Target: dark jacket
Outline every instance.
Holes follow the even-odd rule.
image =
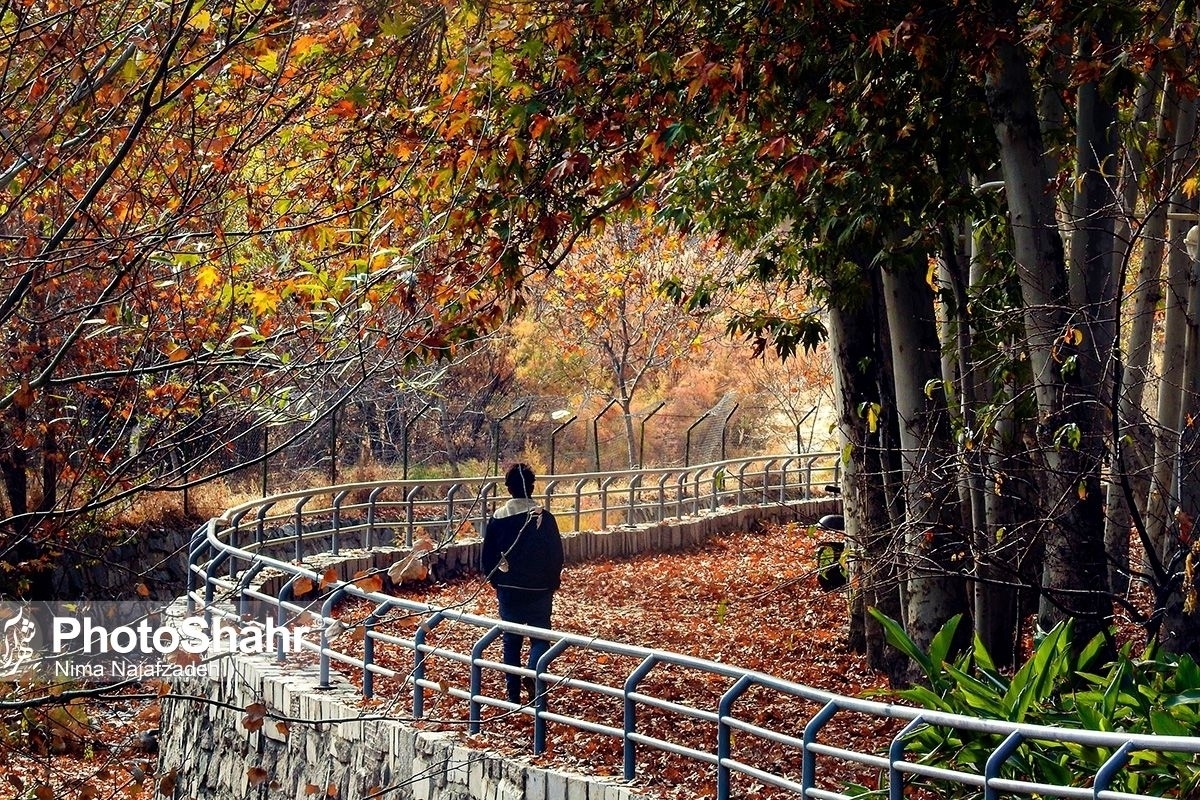
[[[564,560],[562,542],[556,520],[550,512],[528,500],[515,498],[499,509],[486,525],[482,551],[482,570],[494,587],[537,591],[553,591],[559,588]],[[503,572],[498,567],[502,555],[508,565],[508,572]]]

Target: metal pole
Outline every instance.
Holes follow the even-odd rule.
[[[600,419],[611,407],[617,403],[617,399],[613,398],[609,402],[592,420],[595,467],[596,472],[601,471],[600,451],[598,435],[598,423]]]
[[[513,416],[528,405],[528,401],[519,404],[493,422],[494,455],[493,462],[493,470],[492,474],[498,475],[499,464],[500,434],[502,423]]]
[[[796,453],[799,454],[805,452],[801,436],[801,428],[806,419],[814,413],[818,407],[814,406],[800,418],[800,420],[795,423],[796,435]]]
[[[577,415],[573,415],[568,419],[557,426],[552,432],[550,438],[549,463],[549,474],[552,475],[556,474],[556,463],[555,459],[556,451],[556,439],[559,433],[561,432],[569,425],[577,419]]]
[[[733,407],[725,418],[722,424],[721,435],[721,461],[725,460],[726,456],[726,442],[727,426],[731,418],[741,404],[736,402]]]
[[[685,439],[685,459],[684,468],[690,467],[690,450],[691,436],[694,429],[712,413],[711,409],[702,414],[694,423],[687,428]]]
[[[406,410],[402,416],[402,479],[407,479],[409,476],[409,449],[410,439],[409,435],[410,427],[416,423],[433,405],[431,402],[426,402],[424,406],[409,420]]]
[[[329,457],[330,461],[329,470],[329,477],[330,485],[336,485],[337,481],[338,465],[338,427],[339,415],[342,407],[340,403],[334,406],[330,416],[329,441]]]
[[[265,422],[262,433],[262,449],[261,472],[261,496],[266,497],[268,493],[268,464],[267,455],[269,447],[269,427]]]
[[[666,405],[666,401],[661,401],[657,406],[642,418],[640,426],[638,453],[638,468],[641,469],[644,465],[644,448],[645,430],[647,421]]]

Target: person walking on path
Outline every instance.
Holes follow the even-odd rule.
[[[496,591],[501,619],[508,622],[549,629],[551,625],[553,595],[560,585],[564,558],[561,536],[554,516],[531,498],[535,476],[528,464],[518,463],[507,468],[504,484],[512,498],[497,509],[486,525],[482,551],[482,570]],[[507,666],[520,667],[524,636],[506,631],[503,635],[503,661]],[[532,699],[533,680],[514,674],[506,674],[507,700],[520,704],[521,687],[525,684]],[[531,637],[527,667],[535,671],[539,659],[549,648],[548,640]]]

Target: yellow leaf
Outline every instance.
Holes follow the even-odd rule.
[[[1200,191],[1200,176],[1194,176],[1183,182],[1182,189],[1185,196],[1190,199],[1195,198]]]
[[[191,17],[187,23],[187,27],[193,30],[204,32],[210,29],[212,24],[212,17],[210,12],[206,10],[201,10]]]
[[[209,291],[221,282],[221,275],[217,267],[211,264],[206,264],[197,268],[196,275],[196,285],[198,290],[205,292]]]
[[[274,311],[278,304],[279,300],[278,296],[272,292],[260,289],[255,289],[251,297],[250,304],[255,313],[259,315],[265,315]]]

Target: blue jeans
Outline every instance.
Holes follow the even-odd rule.
[[[505,621],[541,628],[550,628],[553,596],[553,591],[533,591],[496,587],[500,618]],[[507,666],[521,667],[521,653],[525,637],[514,633],[503,633],[503,661]],[[535,671],[539,658],[549,649],[549,641],[531,637],[527,667]],[[506,673],[506,688],[508,701],[515,703],[520,703],[521,676]]]

